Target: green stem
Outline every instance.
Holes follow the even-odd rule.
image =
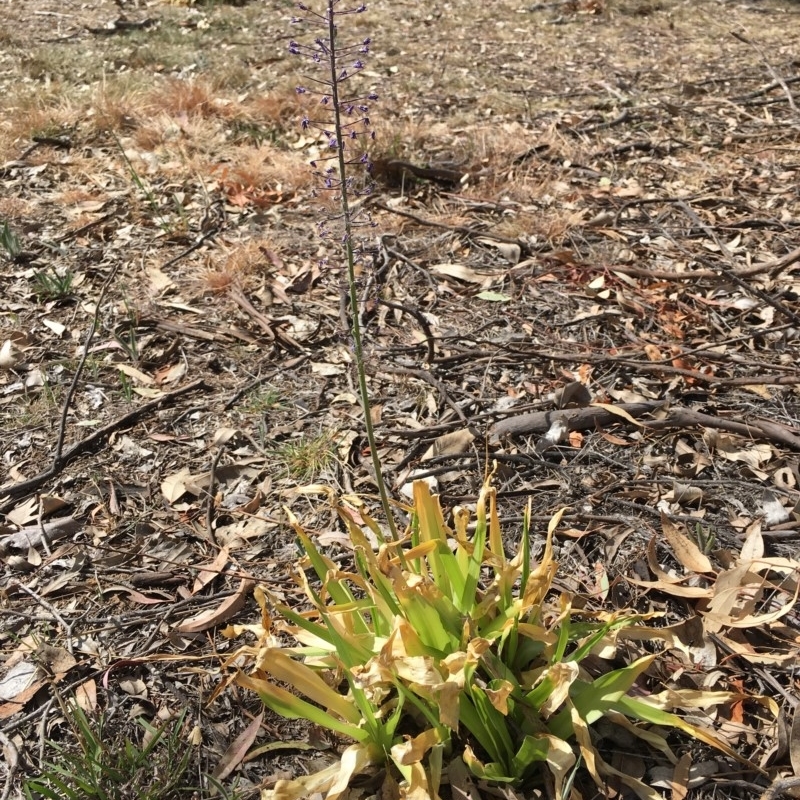
[[[392,540],[398,540],[397,531],[378,453],[371,415],[371,406],[367,382],[360,325],[355,268],[355,258],[352,241],[352,223],[349,204],[344,147],[339,100],[336,54],[336,30],[334,10],[334,0],[327,0],[327,17],[329,32],[330,55],[329,60],[331,79],[330,83],[335,126],[336,144],[338,155],[339,177],[341,188],[340,200],[345,228],[345,249],[348,271],[349,301],[351,313],[351,332],[353,337],[359,388],[366,433],[382,507],[387,521]]]

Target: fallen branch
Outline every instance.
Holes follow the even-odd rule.
[[[626,415],[636,419],[665,405],[665,401],[648,401],[647,402],[620,404],[613,406],[619,413],[597,406],[590,406],[577,409],[556,410],[517,415],[497,422],[489,429],[489,442],[495,444],[506,438],[537,433],[546,433],[555,422],[563,421],[569,431],[581,431],[623,422]],[[653,431],[697,427],[714,428],[752,439],[767,440],[800,452],[800,432],[778,423],[762,419],[756,419],[745,422],[710,415],[681,407],[671,407],[665,419],[641,421],[641,426]]]
[[[783,304],[758,288],[747,283],[735,268],[735,260],[733,254],[713,229],[704,223],[689,205],[681,201],[677,205],[689,218],[693,223],[703,230],[714,241],[720,252],[729,263],[730,267],[719,264],[715,265],[709,264],[708,260],[699,255],[694,255],[694,259],[700,263],[718,269],[724,276],[738,285],[744,290],[754,295],[773,308],[796,325],[800,325],[800,316]],[[691,257],[691,253],[685,252]]]
[[[98,325],[102,303],[107,291],[115,277],[119,268],[118,263],[110,272],[102,286],[95,306],[95,310],[85,341],[82,354],[71,383],[67,391],[62,407],[60,420],[53,460],[53,467],[61,460],[64,440],[66,433],[66,426],[70,407],[87,359],[90,351],[90,346]]]
[[[628,265],[616,265],[609,267],[610,271],[636,277],[643,277],[655,280],[669,280],[692,281],[719,277],[719,271],[710,269],[700,269],[681,272],[666,270],[660,270]],[[740,278],[746,278],[761,274],[769,273],[772,278],[787,267],[800,260],[800,246],[794,250],[775,260],[759,263],[733,270],[734,274]]]
[[[27,551],[38,546],[46,538],[49,542],[53,542],[75,533],[85,525],[84,521],[70,517],[62,517],[46,523],[42,526],[37,525],[27,526],[13,533],[0,537],[0,556],[4,555],[11,550]]]
[[[588,406],[583,408],[554,410],[517,415],[497,422],[490,428],[489,435],[490,443],[496,443],[505,438],[535,433],[546,433],[555,422],[563,421],[569,431],[585,430],[620,422],[623,417],[604,408],[593,406]],[[664,400],[618,404],[614,408],[633,418],[637,418],[664,405]]]
[[[722,430],[752,439],[765,439],[783,445],[796,451],[800,450],[800,434],[791,428],[772,421],[757,418],[746,422],[742,422],[706,414],[686,408],[672,408],[666,418],[662,420],[647,421],[643,423],[646,427],[655,430],[700,426]]]
[[[767,58],[762,48],[752,41],[737,31],[731,31],[731,35],[737,39],[753,48],[762,60],[769,72],[775,84],[781,87],[787,98],[790,108],[796,115],[800,116],[800,111],[797,106],[787,82],[775,69]]]
[[[491,239],[494,241],[521,246],[522,252],[529,253],[529,247],[523,240],[496,234],[489,230],[475,227],[445,224],[431,219],[424,218],[410,212],[390,207],[377,201],[374,206],[389,213],[410,219],[422,225],[435,228],[463,234],[470,236],[478,236]]]

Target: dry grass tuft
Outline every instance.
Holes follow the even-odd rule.
[[[237,283],[237,277],[234,271],[231,271],[224,266],[219,268],[215,267],[209,267],[203,270],[201,274],[201,280],[204,285],[204,290],[212,294],[221,294],[228,290]]]
[[[300,132],[298,121],[302,118],[303,113],[310,113],[315,104],[307,97],[296,94],[293,87],[277,87],[263,94],[257,94],[248,100],[246,106],[248,115],[255,121],[266,123],[291,131]]]
[[[146,115],[146,110],[144,106],[144,96],[141,92],[135,91],[131,93],[122,94],[104,89],[93,98],[91,109],[89,114],[97,131],[127,132],[136,129]]]
[[[274,251],[274,245],[268,238],[250,239],[227,253],[223,263],[223,272],[237,276],[243,280],[262,275],[266,272],[269,261],[268,253]]]
[[[186,80],[178,78],[167,78],[161,86],[151,93],[148,99],[149,111],[154,114],[162,113],[172,117],[181,117],[194,115],[207,116],[217,115],[219,106],[212,84],[202,79],[197,78]]]
[[[209,263],[207,267],[201,271],[199,278],[203,293],[220,294],[237,285],[246,286],[255,278],[261,278],[267,271],[270,263],[269,255],[274,249],[273,243],[265,238],[249,240],[224,252]]]
[[[14,197],[6,196],[7,197],[0,196],[0,218],[7,220],[19,221],[32,214],[33,211],[38,205],[32,201]]]
[[[257,147],[239,147],[231,156],[232,160],[217,158],[210,162],[206,168],[215,178],[220,186],[234,205],[245,206],[252,205],[259,208],[265,208],[302,190],[310,188],[314,180],[306,158],[295,153],[280,150],[269,144],[263,144]]]
[[[0,142],[4,141],[13,154],[14,149],[22,149],[29,144],[32,135],[57,135],[76,126],[81,117],[81,111],[57,94],[53,95],[43,93],[40,97],[21,95],[17,97],[15,105],[7,106],[1,126]]]

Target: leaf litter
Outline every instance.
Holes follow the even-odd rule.
[[[382,461],[398,492],[411,475],[436,480],[445,506],[472,503],[494,460],[503,515],[513,522],[529,495],[539,526],[565,505],[558,588],[591,603],[660,615],[660,626],[624,629],[630,645],[665,651],[647,674],[664,689],[692,687],[717,697],[701,718],[762,771],[737,773],[754,797],[775,780],[797,777],[796,690],[791,670],[798,653],[798,332],[800,328],[797,169],[797,7],[789,1],[723,5],[639,2],[450,4],[440,17],[420,4],[398,18],[390,4],[375,0],[368,16],[376,49],[370,78],[382,93],[376,157],[385,161],[371,210],[382,234],[373,247],[375,276],[364,276],[363,307]],[[301,601],[289,573],[298,556],[287,508],[336,560],[350,557],[333,508],[337,494],[374,503],[339,302],[340,270],[314,235],[316,208],[306,165],[318,143],[299,132],[294,66],[285,55],[286,9],[275,3],[150,5],[126,28],[115,4],[34,1],[9,7],[3,75],[6,109],[0,152],[4,296],[0,310],[0,400],[2,452],[2,733],[21,752],[35,753],[49,693],[79,691],[88,712],[113,701],[154,711],[185,708],[187,692],[214,702],[192,706],[207,773],[263,789],[309,762],[305,749],[247,760],[247,747],[284,740],[337,748],[313,730],[277,719],[237,692],[219,666],[232,646],[218,628],[257,619],[251,587],[266,583],[285,605]],[[678,796],[710,797],[740,767],[702,750],[668,765],[623,759],[616,766]],[[287,449],[323,436],[341,445],[302,476],[287,468]],[[105,279],[117,268],[88,353],[83,345]],[[51,510],[37,491],[60,500]],[[453,789],[469,781],[453,772]]]

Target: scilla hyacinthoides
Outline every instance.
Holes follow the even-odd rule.
[[[344,85],[364,69],[364,57],[369,53],[371,41],[368,37],[356,42],[342,43],[339,38],[338,22],[344,18],[365,12],[367,6],[342,7],[341,0],[326,0],[322,14],[303,3],[296,4],[302,15],[291,19],[294,24],[305,24],[320,31],[309,45],[293,40],[289,44],[290,53],[306,58],[319,74],[307,76],[307,84],[297,87],[297,92],[318,100],[314,111],[303,115],[301,123],[303,130],[319,132],[325,152],[310,163],[319,180],[318,189],[335,193],[339,211],[324,215],[317,225],[323,238],[340,237],[347,265],[348,296],[351,314],[351,332],[365,427],[378,489],[392,540],[398,537],[379,458],[371,416],[357,299],[356,262],[360,251],[353,234],[356,226],[373,224],[362,208],[350,201],[372,190],[372,165],[363,140],[375,138],[369,116],[369,102],[379,99],[374,91],[348,93]]]

